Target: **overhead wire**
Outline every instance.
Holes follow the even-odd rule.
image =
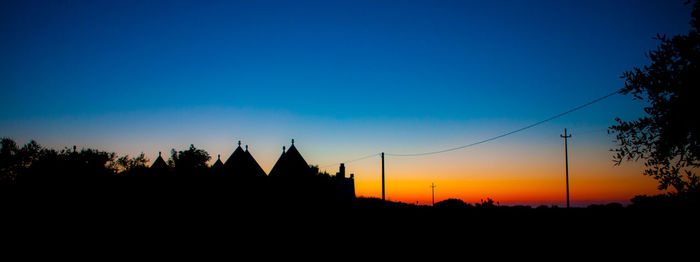
[[[342,162],[321,166],[320,165],[319,169],[328,167],[340,164],[341,163],[349,163],[366,159],[376,156],[380,155],[380,153],[374,153],[372,154],[357,158]]]
[[[385,153],[386,156],[408,157],[411,156],[422,156],[443,153],[462,149],[474,146],[495,140],[532,128],[550,121],[581,109],[603,100],[621,92],[621,90],[619,90],[595,99],[566,111],[537,122],[514,130],[506,133],[485,139],[477,142],[441,150],[424,152],[405,154],[389,153]],[[373,154],[334,164],[324,166],[320,168],[336,165],[340,163],[348,163],[361,160],[380,155],[382,153],[373,153]]]
[[[619,90],[598,98],[569,110],[532,124],[517,129],[503,134],[486,139],[476,142],[465,145],[455,147],[442,150],[426,152],[407,154],[403,154],[385,153],[385,155],[394,156],[419,156],[435,154],[453,151],[477,145],[491,141],[511,135],[531,128],[542,124],[563,116],[576,111],[600,101],[605,99],[621,92]]]

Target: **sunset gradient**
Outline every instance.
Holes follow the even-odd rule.
[[[0,3],[0,135],[23,144],[33,139],[50,148],[89,147],[134,156],[143,151],[152,162],[160,152],[185,149],[192,144],[209,152],[214,163],[217,154],[227,158],[241,139],[267,173],[292,138],[307,162],[335,175],[341,162],[355,175],[357,196],[381,198],[381,152],[397,154],[428,152],[466,145],[516,130],[576,107],[624,87],[621,73],[649,62],[644,53],[657,46],[656,33],[672,35],[687,32],[690,9],[683,0],[633,1],[177,1],[7,1]],[[568,144],[571,199],[574,206],[613,202],[628,203],[634,195],[660,193],[653,178],[642,175],[642,163],[625,163],[615,167],[609,150],[615,147],[614,137],[605,132],[617,116],[627,121],[642,116],[644,104],[619,94],[528,130],[472,147],[434,155],[410,157],[386,156],[386,189],[389,200],[430,205],[432,183],[436,183],[435,201],[456,197],[472,204],[488,197],[504,205],[566,205],[563,128],[573,135]],[[375,157],[347,162],[374,153]]]

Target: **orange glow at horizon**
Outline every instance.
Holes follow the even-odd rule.
[[[431,183],[436,183],[435,196],[435,203],[450,198],[460,199],[468,203],[476,203],[489,198],[502,204],[553,205],[564,206],[566,198],[565,181],[563,177],[559,179],[475,179],[453,180],[386,180],[387,200],[409,203],[431,204]],[[643,179],[570,179],[570,192],[572,205],[579,203],[583,204],[617,202],[626,203],[635,195],[660,193],[656,188],[656,181],[648,177],[640,177]],[[359,179],[356,183],[356,194],[360,197],[381,197],[381,180],[363,181]],[[621,184],[626,186],[620,188]]]
[[[527,148],[505,150],[497,148],[476,152],[465,152],[428,158],[386,158],[386,194],[388,200],[414,204],[431,205],[431,183],[435,183],[435,203],[450,198],[456,198],[473,204],[489,198],[504,205],[566,205],[566,186],[563,156],[558,148],[547,150],[541,150],[536,154],[526,152]],[[571,206],[585,206],[592,204],[616,202],[626,204],[636,195],[664,193],[657,189],[658,181],[642,174],[643,167],[642,163],[624,163],[620,166],[613,165],[608,154],[596,154],[597,150],[585,148],[570,152],[569,172]],[[356,174],[356,195],[360,197],[372,197],[381,198],[381,162],[371,160],[367,163],[350,165]],[[502,156],[496,159],[493,155]]]

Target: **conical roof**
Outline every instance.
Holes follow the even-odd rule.
[[[264,176],[266,175],[264,171],[257,162],[248,151],[246,146],[246,151],[243,151],[240,145],[240,140],[238,146],[227,160],[223,165],[224,167],[233,171],[234,173],[255,176]]]
[[[251,174],[258,176],[266,176],[265,172],[254,158],[247,149],[247,146],[245,151],[246,155],[245,161],[246,165],[245,166],[247,171]]]
[[[212,165],[212,168],[220,168],[224,167],[224,165],[220,158],[220,154],[219,153],[217,161]]]
[[[270,173],[270,176],[284,177],[295,178],[306,177],[312,174],[311,169],[308,164],[304,159],[296,148],[292,139],[292,144],[288,150],[282,154],[273,168]]]
[[[149,168],[156,169],[167,169],[168,167],[168,166],[164,160],[161,155],[161,152],[159,152],[159,155],[153,163],[151,167]]]
[[[223,166],[227,168],[232,168],[242,166],[244,162],[245,154],[239,143],[239,145],[230,156],[226,161]]]
[[[282,171],[286,157],[285,159],[285,154],[286,156],[285,150],[283,146],[283,151],[282,153],[275,164],[271,170],[269,174],[271,177],[275,177],[280,175]]]
[[[286,163],[289,171],[293,171],[296,173],[305,173],[310,171],[310,168],[308,164],[293,144],[289,148],[286,153]]]

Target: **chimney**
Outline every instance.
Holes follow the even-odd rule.
[[[337,176],[341,178],[345,178],[345,168],[344,163],[340,163],[339,171],[337,175]]]

